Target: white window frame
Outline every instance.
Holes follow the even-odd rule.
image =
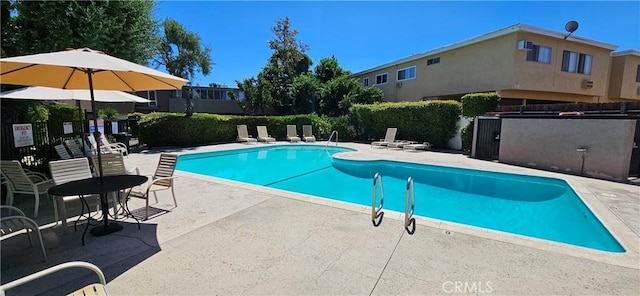
[[[415,66],[411,66],[397,70],[396,77],[397,78],[396,81],[398,82],[410,80],[415,79],[417,74],[416,71],[416,66],[414,65]],[[400,72],[405,71],[405,72],[406,73],[408,73],[408,70],[413,69],[413,76],[408,78],[406,78],[407,76],[405,73],[405,79],[399,79]]]
[[[370,84],[369,77],[365,77],[362,82],[364,87],[366,87],[370,86]]]
[[[561,65],[561,71],[565,72],[582,74],[586,75],[590,75],[592,71],[593,55],[572,51],[564,50]],[[567,67],[565,70],[565,56],[568,57]]]
[[[526,60],[528,61],[546,64],[551,64],[551,62],[552,52],[553,52],[551,47],[547,46],[536,45],[534,44],[532,49],[531,50],[527,52],[527,55]],[[544,50],[548,50],[548,55],[543,55],[540,53]],[[536,54],[533,57],[533,59],[529,59],[530,53]],[[548,59],[542,59],[546,57]]]
[[[375,81],[376,80],[374,85],[383,85],[388,84],[389,77],[388,76],[388,72],[384,72],[386,73],[382,73],[375,76],[376,77]],[[376,78],[381,77],[383,76],[386,76],[386,81],[382,83],[377,84],[378,79]]]
[[[155,90],[148,90],[147,93],[147,99],[150,101],[146,104],[151,107],[157,107],[157,91]],[[153,100],[151,97],[151,93],[153,93]]]

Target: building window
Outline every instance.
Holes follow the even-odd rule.
[[[369,77],[365,78],[363,80],[363,85],[364,87],[368,87],[369,85]]]
[[[440,57],[438,57],[436,58],[428,59],[427,61],[427,65],[439,64],[440,62]]]
[[[148,105],[148,106],[155,107],[157,106],[156,91],[154,90],[149,90],[151,91],[147,91],[147,99],[149,100]]]
[[[414,66],[406,68],[402,69],[401,69],[397,71],[397,81],[402,81],[407,80],[414,79],[416,75],[416,67]]]
[[[387,84],[388,80],[388,73],[384,73],[382,74],[376,75],[376,85],[380,85]]]
[[[636,82],[640,82],[640,65],[638,65],[637,70],[636,78]]]
[[[561,70],[565,72],[578,73],[587,75],[591,74],[592,62],[593,58],[592,55],[585,54],[569,51],[563,51],[563,57]]]
[[[543,46],[533,45],[531,50],[528,51],[526,60],[528,61],[532,61],[541,63],[550,64],[551,60],[551,49],[552,48]]]

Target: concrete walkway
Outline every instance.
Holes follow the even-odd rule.
[[[59,263],[74,260],[88,261],[97,265],[107,274],[109,295],[341,295],[524,294],[640,294],[640,194],[637,186],[540,171],[467,158],[463,155],[431,152],[408,152],[371,148],[367,145],[340,144],[360,150],[340,157],[355,159],[380,158],[562,178],[568,181],[627,250],[623,255],[601,252],[429,219],[419,219],[415,235],[404,232],[400,214],[388,212],[379,228],[371,225],[369,208],[177,171],[176,190],[179,206],[172,209],[170,193],[160,191],[158,208],[168,210],[143,223],[140,231],[132,219],[124,221],[124,231],[101,237],[86,236],[87,246],[80,246],[81,232],[65,231],[59,227],[48,227],[43,230],[49,261],[41,262],[37,248],[24,248],[29,242],[21,236],[2,239],[2,283],[6,282]],[[7,295],[62,294],[96,280],[86,272],[71,270],[11,291]],[[162,149],[128,156],[126,162],[129,167],[138,166],[144,174],[152,174]],[[222,150],[249,147],[241,144],[226,144],[190,149],[164,150],[179,153]],[[52,206],[45,204],[40,207],[44,215],[37,221],[43,225],[52,221]],[[137,210],[144,204],[135,200],[130,207]]]

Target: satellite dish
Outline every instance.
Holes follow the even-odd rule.
[[[565,30],[570,33],[572,33],[578,29],[578,22],[574,21],[568,21],[565,26]]]

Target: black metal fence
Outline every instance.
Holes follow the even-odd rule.
[[[55,145],[62,144],[64,140],[73,139],[80,139],[86,135],[89,131],[89,124],[86,120],[83,127],[83,121],[66,121],[71,123],[71,133],[65,133],[64,122],[57,122],[48,121],[44,122],[2,123],[0,127],[1,135],[0,143],[1,159],[6,160],[19,160],[25,168],[36,171],[48,174],[48,161],[60,159],[54,148]],[[22,147],[16,147],[15,142],[13,124],[31,124],[33,137],[33,145]],[[117,121],[118,127],[118,131],[126,133],[129,129],[129,122],[126,120]],[[112,122],[105,121],[104,130],[106,135],[112,135]]]

